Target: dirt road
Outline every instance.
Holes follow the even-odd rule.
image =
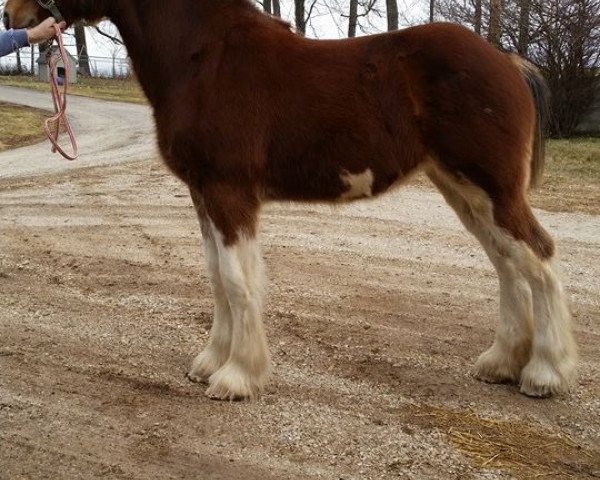
[[[476,356],[491,344],[498,308],[496,277],[482,251],[463,229],[437,193],[425,186],[409,186],[380,199],[338,208],[288,204],[268,206],[263,215],[262,242],[271,281],[265,319],[275,365],[274,378],[265,395],[253,403],[218,403],[203,397],[203,388],[184,379],[187,366],[208,338],[211,310],[210,288],[204,275],[200,231],[185,188],[166,172],[155,156],[148,109],[72,97],[72,113],[81,139],[82,160],[72,165],[49,155],[46,144],[0,155],[0,479],[35,478],[68,479],[409,479],[600,478],[600,217],[538,212],[561,248],[566,284],[571,295],[581,357],[579,382],[572,395],[545,400],[524,398],[514,386],[481,384],[469,373]],[[0,87],[0,100],[40,106],[47,96]]]

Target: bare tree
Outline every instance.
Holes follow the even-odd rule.
[[[356,37],[356,32],[358,21],[358,0],[350,0],[349,9],[349,14],[348,16],[349,20],[348,33],[348,37]]]
[[[348,7],[349,11],[348,16],[342,13],[342,17],[348,17],[348,37],[355,37],[359,28],[364,31],[365,29],[360,23],[360,19],[368,18],[371,13],[380,14],[376,7],[377,0],[349,0],[349,5]],[[340,4],[340,12],[342,12],[342,7]]]
[[[517,50],[519,54],[523,55],[527,55],[528,48],[529,44],[530,17],[531,5],[531,0],[520,0],[520,9],[519,26],[518,41]]]
[[[264,11],[275,16],[280,17],[281,17],[281,7],[280,0],[264,0],[262,3]]]
[[[434,22],[435,12],[435,0],[430,0],[429,3],[429,22],[432,23]]]
[[[296,29],[299,33],[306,34],[306,19],[305,4],[305,0],[294,0],[295,14],[295,21]]]
[[[502,29],[502,0],[490,0],[489,28],[488,33],[488,40],[493,44],[499,47],[501,43]]]
[[[474,23],[474,29],[480,36],[482,32],[482,0],[475,0]]]
[[[109,39],[113,44],[123,46],[124,44],[123,40],[120,38],[105,31],[100,25],[97,25],[93,27],[96,32],[102,36]]]
[[[79,61],[79,72],[90,77],[91,73],[89,57],[85,29],[84,25],[80,23],[75,25],[74,30],[76,44],[76,48]]]
[[[387,17],[388,31],[398,30],[398,18],[399,16],[397,0],[386,0],[387,13]]]
[[[277,17],[281,17],[281,7],[280,0],[272,0],[272,14]]]
[[[23,69],[21,57],[20,50],[18,50],[14,53],[16,54],[17,68],[17,72],[18,74],[22,74],[23,73]]]
[[[551,133],[559,137],[572,135],[579,121],[593,102],[599,83],[598,71],[600,67],[600,0],[532,0],[531,22],[536,25],[536,30],[531,30],[531,57],[543,69],[552,92],[552,102]]]

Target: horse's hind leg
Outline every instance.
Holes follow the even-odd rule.
[[[189,379],[196,382],[207,381],[209,377],[225,364],[230,354],[232,327],[231,311],[225,288],[220,274],[219,259],[217,244],[210,221],[204,207],[204,203],[201,195],[192,189],[191,195],[201,226],[207,271],[211,285],[214,302],[213,322],[207,347],[196,357],[188,374]]]
[[[569,314],[564,295],[551,260],[553,249],[551,240],[534,218],[525,198],[524,192],[513,191],[510,195],[501,195],[492,202],[486,192],[467,180],[448,173],[441,167],[433,165],[427,173],[466,226],[481,242],[498,273],[500,284],[500,324],[492,347],[481,355],[476,363],[475,372],[477,377],[488,382],[520,381],[522,393],[533,396],[543,396],[565,391],[572,380],[575,360],[575,345],[572,337]]]
[[[490,202],[484,192],[480,191],[475,187],[459,183],[456,179],[437,168],[433,167],[428,170],[428,175],[456,212],[466,228],[478,238],[497,271],[500,285],[500,322],[492,347],[482,354],[476,364],[476,376],[485,381],[493,383],[512,381],[518,382],[521,371],[529,359],[531,345],[533,308],[531,290],[527,281],[520,271],[512,258],[504,253],[499,242],[495,239],[493,229],[497,230],[493,221]]]

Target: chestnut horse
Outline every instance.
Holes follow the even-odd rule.
[[[413,172],[424,170],[469,230],[480,241],[498,273],[500,285],[500,323],[492,346],[477,359],[474,375],[487,382],[516,382],[524,395],[545,396],[566,391],[574,378],[576,351],[569,310],[557,272],[553,242],[534,217],[527,200],[527,189],[539,178],[543,167],[543,124],[545,84],[534,67],[515,56],[502,53],[460,25],[438,23],[384,34],[338,41],[313,41],[292,32],[289,25],[258,10],[249,0],[55,0],[67,23],[111,19],[121,32],[139,80],[153,108],[160,150],[168,167],[188,186],[201,223],[206,259],[215,302],[213,324],[208,344],[194,361],[188,376],[193,381],[208,381],[207,396],[220,399],[240,399],[257,395],[268,380],[271,363],[261,317],[264,284],[262,260],[257,239],[259,209],[264,201],[344,202],[374,196],[399,185]],[[34,25],[49,15],[47,2],[32,0],[7,0],[3,21],[13,28]]]

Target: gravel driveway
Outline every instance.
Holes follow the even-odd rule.
[[[275,367],[273,381],[264,395],[253,403],[219,403],[203,397],[203,387],[185,381],[186,367],[207,340],[211,313],[210,287],[203,274],[201,237],[185,187],[166,172],[155,152],[150,109],[143,106],[70,97],[70,114],[80,142],[81,159],[71,164],[49,153],[48,143],[0,154],[0,479],[33,478],[72,479],[393,479],[600,478],[600,217],[578,214],[538,212],[560,247],[581,353],[579,383],[571,395],[541,401],[523,397],[515,386],[481,384],[469,372],[477,355],[491,344],[497,319],[498,302],[496,277],[480,246],[465,232],[438,193],[426,186],[412,185],[376,200],[339,207],[292,204],[269,205],[263,214],[262,241],[271,284],[265,319]],[[49,94],[0,86],[0,100],[48,109]]]

